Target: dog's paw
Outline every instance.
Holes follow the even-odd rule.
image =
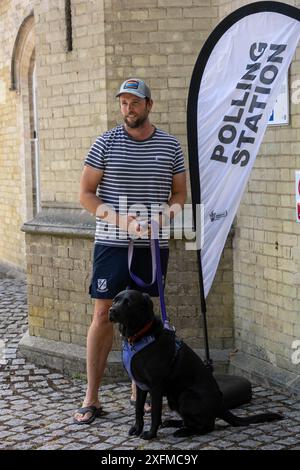
[[[150,440],[156,437],[156,433],[150,431],[147,431],[143,432],[141,436],[142,438],[142,439],[146,440]]]
[[[127,433],[131,436],[135,435],[136,436],[140,436],[141,432],[142,434],[143,429],[143,425],[136,425],[136,424],[129,429],[129,433]]]

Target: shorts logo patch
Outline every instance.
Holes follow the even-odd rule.
[[[98,279],[97,282],[98,288],[97,286],[97,291],[100,292],[106,292],[108,291],[107,284],[107,279]]]

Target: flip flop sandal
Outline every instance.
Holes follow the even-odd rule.
[[[79,420],[74,417],[73,420],[75,424],[80,425],[87,424],[91,424],[95,419],[96,418],[101,416],[104,412],[102,407],[98,408],[94,406],[90,405],[92,406],[89,406],[78,409],[76,413],[80,413],[84,416],[88,413],[92,413],[92,414],[88,419],[84,420]]]

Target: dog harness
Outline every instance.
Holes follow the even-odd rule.
[[[123,349],[122,354],[123,364],[129,376],[136,384],[140,389],[145,391],[149,391],[149,387],[145,384],[137,381],[132,373],[131,367],[131,363],[132,359],[136,353],[140,351],[155,341],[154,335],[143,336],[145,337],[131,345],[127,340],[123,340]],[[175,337],[175,354],[173,362],[176,358],[178,352],[182,346],[182,341]]]
[[[153,335],[143,336],[145,337],[131,345],[126,339],[123,343],[123,350],[122,354],[123,364],[129,376],[137,385],[141,390],[148,391],[149,389],[146,385],[137,381],[133,376],[131,369],[131,361],[135,354],[143,349],[147,346],[155,341],[155,337]]]

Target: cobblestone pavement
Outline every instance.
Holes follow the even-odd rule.
[[[22,281],[11,279],[0,279],[0,449],[55,449],[72,450],[76,449],[117,450],[142,449],[151,450],[206,450],[210,449],[221,450],[228,449],[261,450],[300,449],[300,401],[283,393],[258,386],[254,386],[254,396],[251,404],[242,407],[235,412],[240,415],[268,410],[283,413],[285,417],[283,421],[239,428],[233,428],[218,419],[216,430],[208,435],[181,439],[177,439],[172,436],[172,429],[160,429],[156,440],[148,442],[135,437],[128,437],[129,423],[133,421],[133,409],[129,405],[130,383],[119,383],[102,387],[102,402],[106,412],[104,416],[98,419],[90,426],[80,426],[73,424],[73,412],[81,403],[85,389],[85,381],[67,377],[55,371],[39,367],[17,356],[18,343],[27,327],[26,287]],[[172,416],[165,406],[164,415],[168,417]],[[146,427],[150,421],[146,417]]]

